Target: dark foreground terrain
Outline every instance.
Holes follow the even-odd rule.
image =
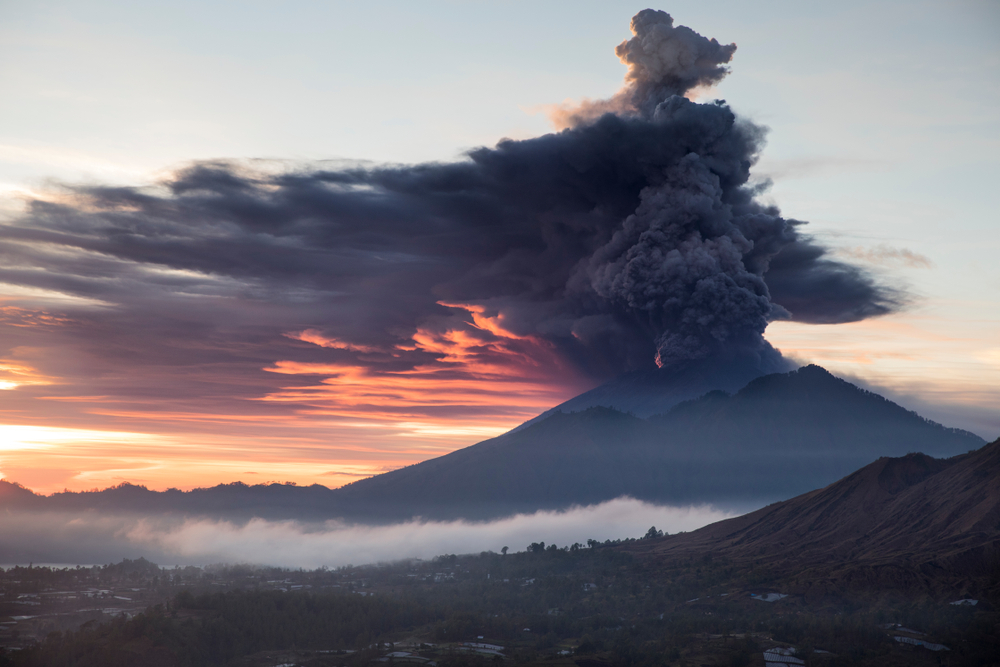
[[[240,566],[164,570],[143,561],[69,570],[18,567],[1,574],[0,621],[0,665],[61,667],[221,665],[271,667],[395,664],[462,665],[728,665],[991,665],[1000,664],[1000,444],[999,440],[971,453],[945,460],[916,455],[878,461],[825,488],[687,534],[663,535],[653,528],[641,539],[559,546],[535,542],[522,551],[460,556],[307,572]]]
[[[989,665],[1000,656],[1000,622],[996,579],[968,576],[948,590],[913,582],[870,589],[857,587],[817,594],[801,581],[791,584],[761,563],[749,568],[708,552],[696,558],[650,559],[635,551],[656,537],[622,543],[562,548],[535,543],[522,553],[443,556],[431,561],[307,572],[235,567],[158,574],[132,579],[153,604],[143,612],[113,611],[69,630],[69,614],[45,616],[47,602],[30,611],[38,615],[32,636],[4,637],[20,649],[0,653],[0,665],[120,666],[229,665],[251,667],[399,664],[478,665],[503,664],[603,666],[608,665],[764,665],[765,650],[795,648],[793,656],[809,665]],[[44,596],[43,579],[53,584],[61,575],[42,571],[6,573],[5,594],[34,587]],[[931,644],[931,648],[902,641],[899,637]],[[975,606],[949,604],[975,598]],[[768,594],[787,595],[768,603]]]

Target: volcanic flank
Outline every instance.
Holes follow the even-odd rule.
[[[662,504],[708,503],[733,509],[748,509],[821,487],[883,456],[902,456],[915,450],[947,458],[982,446],[985,442],[974,434],[944,427],[840,379],[813,365],[790,372],[759,377],[732,396],[719,390],[644,419],[602,406],[575,413],[556,412],[526,427],[445,456],[348,485],[339,490],[347,508],[376,517],[484,518],[540,509],[592,504],[625,495]]]
[[[975,451],[944,460],[917,453],[897,458],[882,458],[831,485],[739,517],[715,523],[699,530],[642,544],[634,550],[654,559],[713,553],[741,563],[766,561],[768,569],[777,575],[798,580],[803,592],[823,593],[848,588],[873,589],[935,587],[956,588],[955,582],[978,577],[996,590],[1000,553],[1000,439]]]

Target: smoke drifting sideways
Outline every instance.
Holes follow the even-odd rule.
[[[882,315],[899,308],[905,299],[859,268],[832,258],[824,247],[802,233],[804,222],[783,218],[776,207],[760,201],[764,186],[750,184],[750,173],[764,145],[765,128],[739,117],[724,102],[696,103],[683,96],[725,78],[736,47],[705,38],[661,11],[643,10],[632,19],[633,36],[615,50],[628,69],[623,90],[608,101],[587,103],[567,114],[567,127],[557,133],[475,149],[459,162],[409,165],[196,162],[151,187],[67,186],[47,199],[31,201],[26,213],[0,227],[0,281],[33,289],[52,290],[104,305],[97,310],[73,313],[73,335],[111,365],[123,359],[156,372],[210,360],[219,371],[259,373],[265,358],[290,360],[283,372],[294,373],[294,363],[320,363],[405,373],[454,353],[462,334],[515,373],[541,367],[599,382],[632,370],[689,366],[705,360],[748,359],[765,373],[788,366],[762,336],[770,320],[841,323]],[[224,344],[180,345],[178,339],[209,339],[225,329]],[[232,380],[233,392],[246,391],[253,383]],[[177,392],[198,391],[186,382]]]
[[[298,568],[317,568],[433,557],[438,555],[498,551],[506,545],[516,552],[539,540],[564,546],[579,542],[642,536],[651,525],[670,533],[690,531],[733,515],[707,506],[675,507],[657,506],[624,497],[597,505],[514,516],[491,522],[434,522],[416,521],[384,526],[349,525],[334,521],[312,524],[289,521],[275,522],[257,519],[241,524],[211,519],[82,513],[7,513],[0,516],[0,529],[6,538],[0,549],[0,562],[10,565],[36,562],[90,565],[143,557],[163,565],[205,565],[215,563],[247,563]]]

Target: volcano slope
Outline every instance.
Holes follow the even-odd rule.
[[[696,363],[674,365],[669,370],[660,368],[631,371],[566,401],[526,423],[533,424],[559,412],[568,413],[583,411],[592,407],[609,407],[643,418],[665,413],[680,403],[698,398],[712,391],[735,393],[755,379],[765,375],[788,372],[796,367],[785,359],[772,360],[768,363],[757,363],[753,360],[736,356],[709,360],[700,360]]]
[[[872,590],[926,588],[942,588],[971,594],[1000,593],[1000,439],[973,452],[947,459],[936,459],[920,453],[897,458],[882,458],[831,485],[739,517],[718,522],[693,532],[643,541],[630,549],[653,559],[664,559],[711,554],[730,559],[734,564],[760,568],[785,581],[797,582],[805,591],[824,592],[853,589]]]
[[[715,391],[646,419],[606,407],[594,407],[575,413],[557,413],[495,438],[441,457],[332,490],[322,486],[224,484],[207,489],[155,491],[127,484],[100,491],[39,496],[0,479],[0,511],[84,511],[193,515],[244,521],[252,518],[318,520],[338,518],[371,523],[393,522],[419,516],[431,519],[487,519],[540,510],[593,504],[623,496],[676,505],[705,503],[744,512],[824,486],[884,456],[901,456],[917,450],[936,457],[950,457],[981,447],[985,442],[975,434],[943,427],[878,396],[835,377],[815,365],[756,378],[733,395]],[[660,375],[655,382],[668,385],[670,379]]]
[[[404,519],[416,515],[432,518],[490,518],[519,512],[591,504],[626,495],[653,502],[675,504],[707,503],[742,511],[824,486],[883,456],[901,456],[917,450],[938,457],[954,456],[982,446],[985,441],[971,433],[943,427],[876,395],[842,380],[815,365],[794,371],[758,377],[732,396],[718,391],[675,406],[665,414],[644,419],[605,407],[593,407],[577,413],[557,413],[518,430],[438,458],[351,484],[337,491],[338,505],[351,515],[368,520]]]

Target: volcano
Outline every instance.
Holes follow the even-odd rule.
[[[608,407],[643,418],[667,412],[679,403],[700,397],[712,391],[736,392],[758,377],[793,370],[794,366],[780,355],[735,354],[719,358],[676,364],[669,369],[657,368],[631,371],[577,396],[526,422],[521,428],[543,420],[559,412],[569,413],[577,412],[593,407]]]
[[[576,412],[553,411],[524,427],[456,452],[348,485],[337,492],[344,508],[370,517],[399,519],[417,516],[440,518],[489,518],[523,512],[591,504],[626,495],[656,503],[681,504],[708,503],[740,512],[822,487],[880,458],[920,451],[933,457],[951,457],[981,447],[985,441],[972,433],[944,427],[879,396],[836,377],[818,366],[807,366],[794,371],[760,376],[732,395],[719,389],[646,418],[609,407],[595,406]],[[657,398],[670,403],[674,397],[665,389]],[[641,394],[625,392],[621,406]],[[617,400],[609,390],[604,399]],[[649,379],[633,382],[634,389]],[[579,399],[593,400],[594,392]],[[646,402],[648,412],[656,402]]]
[[[511,432],[452,453],[341,487],[227,484],[205,489],[158,492],[127,484],[97,492],[63,492],[45,498],[0,480],[0,508],[35,510],[174,513],[246,520],[250,518],[319,520],[335,518],[372,523],[394,522],[413,518],[486,520],[516,514],[594,504],[624,496],[669,505],[709,504],[732,511],[745,512],[825,486],[881,458],[920,452],[932,458],[951,458],[982,447],[986,442],[972,433],[942,426],[877,395],[836,377],[816,365],[755,378],[733,394],[716,388],[695,399],[676,403],[680,390],[667,386],[656,399],[673,407],[646,417],[599,405],[574,412],[554,410]],[[637,390],[616,395],[609,388],[604,396],[616,407],[643,395],[638,390],[647,379],[626,378],[615,384]],[[915,473],[899,472],[893,484],[904,484]]]

